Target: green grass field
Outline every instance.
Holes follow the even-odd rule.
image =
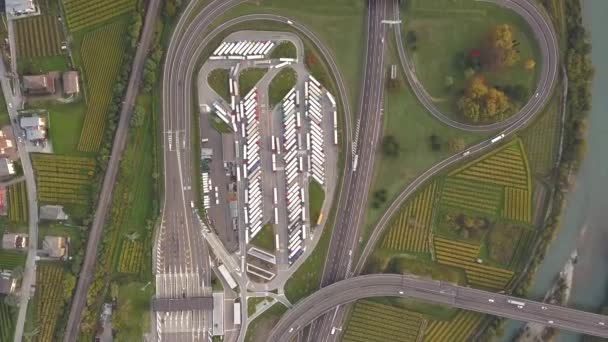
[[[398,77],[400,84],[399,89],[388,89],[385,94],[382,136],[394,136],[399,146],[399,156],[393,157],[384,155],[381,149],[377,152],[374,168],[374,174],[370,194],[380,190],[386,190],[386,201],[377,208],[369,207],[367,209],[363,231],[363,244],[368,239],[371,229],[393,200],[415,177],[452,153],[445,146],[450,139],[463,139],[467,145],[489,136],[488,134],[466,133],[445,126],[430,115],[419,102],[407,84],[405,77],[399,66]],[[389,64],[398,64],[392,33],[386,39],[389,48],[387,56]],[[440,151],[433,151],[428,139],[434,133],[443,144]]]
[[[49,135],[53,145],[53,152],[58,154],[79,155],[88,155],[78,150],[78,144],[85,117],[86,106],[83,100],[69,104],[60,104],[48,102],[44,104],[45,108],[49,110],[50,121],[49,128]]]
[[[146,334],[149,330],[150,321],[149,317],[150,301],[154,293],[154,287],[145,283],[137,282],[132,282],[118,287],[117,305],[113,312],[113,328],[116,332],[115,339],[121,341],[136,341]]]
[[[256,306],[261,303],[265,301],[269,302],[273,299],[272,298],[266,297],[251,297],[247,299],[247,305],[248,317],[252,316],[256,311]],[[268,304],[269,303],[265,304],[268,305]]]
[[[502,266],[509,266],[514,255],[515,249],[522,236],[522,230],[523,229],[511,224],[499,224],[494,226],[487,236],[488,257]]]
[[[0,250],[0,269],[7,269],[12,270],[19,266],[25,266],[26,254],[21,252],[15,251],[4,250]]]
[[[460,118],[455,103],[466,80],[464,73],[465,68],[460,63],[472,48],[483,50],[482,46],[489,34],[498,24],[509,24],[513,29],[514,37],[520,45],[516,46],[520,56],[519,62],[512,66],[501,69],[490,69],[482,68],[481,72],[492,85],[522,85],[531,92],[537,75],[535,71],[527,71],[522,64],[529,58],[537,60],[539,55],[534,36],[526,22],[515,13],[490,3],[467,0],[439,0],[435,1],[413,0],[407,2],[402,11],[402,18],[405,23],[402,36],[407,40],[408,32],[415,32],[416,42],[408,45],[408,50],[413,59],[418,77],[431,97],[435,99],[435,104],[445,112],[452,113],[453,118]],[[446,77],[452,77],[453,83],[450,87],[446,86]]]
[[[280,318],[287,310],[285,306],[279,303],[275,303],[263,313],[252,321],[249,324],[245,338],[245,342],[266,342],[266,337],[274,325],[278,322]]]
[[[309,210],[311,222],[315,223],[318,219],[321,213],[321,211],[324,201],[325,197],[325,193],[321,185],[312,179],[309,183],[308,193],[309,195]]]
[[[276,59],[281,58],[297,58],[297,50],[294,44],[288,41],[286,41],[281,43],[273,49],[270,55],[270,58]]]
[[[242,70],[239,74],[238,87],[239,85],[239,94],[243,97],[248,94],[251,89],[253,89],[260,79],[265,75],[268,70],[267,68],[249,68]]]
[[[16,309],[4,303],[5,297],[4,295],[0,295],[0,341],[8,341],[12,340],[16,321]]]
[[[52,71],[66,71],[70,69],[69,64],[69,59],[64,55],[55,55],[57,56],[52,56],[32,58],[20,58],[17,63],[18,71],[23,74],[35,74],[46,73]],[[40,103],[34,99],[33,99],[33,102]]]
[[[216,69],[211,71],[208,75],[208,83],[211,88],[221,97],[226,101],[230,103],[229,82],[229,73],[228,69]]]
[[[275,248],[275,238],[273,226],[270,223],[263,226],[260,232],[251,240],[250,239],[250,244],[274,254]]]
[[[297,73],[291,68],[285,67],[275,75],[269,85],[268,93],[269,99],[269,107],[274,108],[283,98],[295,85],[297,80]]]

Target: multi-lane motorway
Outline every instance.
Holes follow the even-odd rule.
[[[562,329],[603,337],[608,337],[608,317],[601,315],[523,299],[441,282],[399,275],[377,274],[356,277],[341,281],[320,290],[300,302],[285,314],[273,330],[268,338],[268,342],[278,342],[289,341],[306,325],[312,320],[331,309],[339,305],[352,302],[358,299],[369,297],[412,297],[474,311],[519,320],[538,323]]]

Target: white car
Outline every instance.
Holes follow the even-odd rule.
[[[546,310],[548,308],[546,306],[542,306],[541,308],[542,310]]]
[[[548,323],[550,324],[554,324],[554,321],[553,320],[549,320]]]
[[[490,302],[493,303],[495,302],[495,300],[491,298],[487,300]]]
[[[402,295],[404,294],[404,291],[399,291],[399,294]]]
[[[605,323],[601,321],[597,323],[601,326],[605,326]]]

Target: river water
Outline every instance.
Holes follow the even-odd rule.
[[[576,188],[568,197],[562,225],[543,262],[536,275],[529,295],[530,299],[541,299],[549,288],[573,249],[578,248],[579,256],[574,275],[572,291],[568,306],[586,310],[598,310],[606,297],[608,289],[608,155],[606,151],[608,140],[608,42],[605,35],[608,30],[608,0],[583,0],[584,22],[591,34],[592,46],[592,58],[595,69],[593,88],[592,108],[589,119],[588,144],[588,153],[579,173]],[[572,333],[562,332],[555,341],[560,342],[578,342],[582,336]],[[522,324],[511,321],[507,326],[506,333],[502,341],[510,341],[511,337]]]

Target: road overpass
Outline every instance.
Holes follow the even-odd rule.
[[[363,298],[378,297],[395,297],[414,298],[478,312],[522,321],[533,322],[575,332],[608,338],[608,316],[601,315],[568,308],[456,285],[451,283],[447,283],[410,276],[385,274],[377,274],[354,277],[335,283],[320,290],[298,303],[282,317],[269,335],[268,342],[277,342],[290,341],[304,327],[317,317],[339,305],[346,304]],[[524,305],[511,304],[508,300],[514,300]]]

